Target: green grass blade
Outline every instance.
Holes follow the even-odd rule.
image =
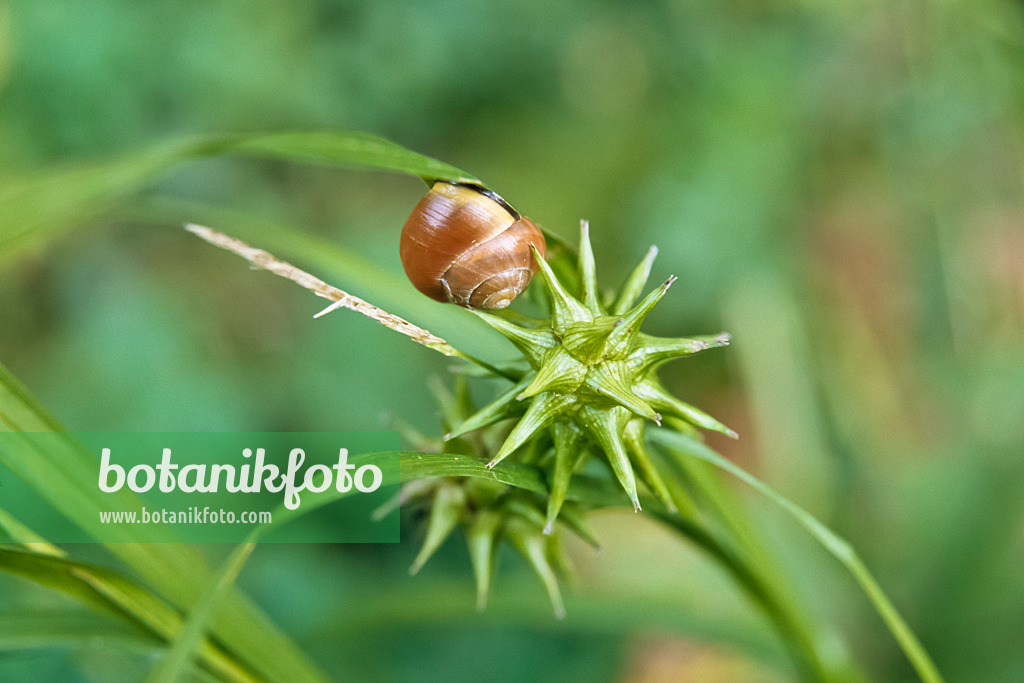
[[[38,552],[58,556],[63,554],[60,549],[47,542],[44,538],[22,523],[13,515],[5,509],[0,508],[0,531],[13,543],[29,547]]]
[[[20,381],[10,373],[4,365],[0,364],[0,431],[23,431],[30,432],[63,431],[63,427],[42,405]]]
[[[667,447],[677,456],[681,454],[698,458],[732,474],[760,492],[796,519],[822,546],[845,566],[864,591],[922,680],[928,683],[941,683],[943,679],[933,661],[850,544],[829,529],[808,512],[783,496],[763,482],[701,443],[679,433],[660,429],[650,431],[652,439]]]
[[[172,683],[181,679],[192,666],[193,657],[202,654],[201,649],[211,616],[216,608],[225,597],[228,589],[234,582],[255,547],[255,543],[247,542],[239,545],[229,556],[216,580],[192,608],[184,625],[164,658],[147,679],[151,683]]]
[[[6,255],[56,234],[63,230],[89,221],[113,205],[119,198],[142,188],[175,164],[202,155],[205,148],[193,141],[168,144],[116,160],[54,169],[33,176],[0,183],[0,256]]]
[[[239,592],[232,590],[213,621],[213,633],[234,653],[263,676],[272,680],[321,681],[326,679],[285,635],[278,630],[260,609]],[[196,603],[203,591],[214,579],[201,556],[190,546],[164,542],[168,539],[154,527],[148,527],[122,542],[105,543],[106,549],[139,574],[158,593],[178,608],[185,609]],[[88,471],[81,459],[92,456],[70,445],[58,454],[41,449],[38,457],[4,461],[6,465],[24,479],[56,509],[88,532],[90,525],[99,524],[97,510],[107,509],[111,503],[94,487],[87,485],[92,476],[75,476],[76,472]],[[61,427],[11,374],[0,365],[0,430],[29,431]],[[138,533],[145,533],[150,542],[136,543]]]
[[[41,172],[26,178],[0,179],[0,256],[13,254],[22,248],[43,242],[62,231],[93,219],[124,197],[140,190],[182,162],[223,155],[243,155],[307,163],[395,172],[418,176],[429,184],[437,179],[475,181],[474,177],[452,166],[404,148],[387,140],[361,132],[345,131],[294,132],[173,141],[112,160],[65,166]]]
[[[70,645],[89,645],[101,640],[116,647],[151,652],[162,645],[160,639],[140,628],[134,627],[123,621],[119,621],[77,608],[68,609],[19,611],[7,610],[0,612],[0,651],[12,651]]]
[[[172,641],[182,630],[182,620],[178,612],[161,599],[136,583],[111,570],[59,557],[30,552],[0,548],[0,571],[18,575],[71,597],[103,613],[120,618],[129,624],[164,641]],[[222,651],[205,642],[197,650],[201,660],[208,669],[226,680],[245,682],[254,680],[253,676]]]
[[[365,133],[352,131],[322,131],[318,132],[285,132],[241,138],[225,146],[225,151],[261,157],[334,166],[354,167],[397,172],[419,176],[430,184],[435,180],[455,180],[479,182],[476,178],[453,166],[414,152],[383,138]]]
[[[23,611],[9,610],[0,612],[0,652],[22,652],[30,650],[65,647],[95,650],[100,646],[120,652],[130,652],[147,657],[155,656],[164,648],[164,643],[157,637],[143,630],[115,620],[74,608]],[[222,682],[225,678],[193,666],[182,680],[202,681],[212,683]]]

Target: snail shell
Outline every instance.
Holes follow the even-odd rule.
[[[530,249],[532,244],[543,257],[546,247],[543,235],[535,224],[515,211],[498,195],[479,186],[438,181],[418,204],[403,227],[400,242],[400,257],[407,276],[418,290],[432,299],[473,308],[489,309],[504,308],[523,291],[539,268]]]

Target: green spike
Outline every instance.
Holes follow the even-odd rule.
[[[676,512],[685,519],[692,520],[696,520],[701,516],[697,506],[687,489],[681,482],[679,478],[670,476],[662,480],[676,508]],[[682,420],[678,420],[681,424],[685,425],[685,429],[690,430],[699,435],[695,427]],[[666,415],[666,420],[676,420]],[[674,424],[669,429],[676,429]]]
[[[547,263],[534,247],[532,247],[535,259],[540,267],[540,271],[546,281],[551,297],[553,309],[552,321],[554,330],[559,333],[572,322],[592,322],[593,316],[586,307],[566,291]]]
[[[450,390],[437,376],[431,375],[427,381],[428,388],[441,409],[441,420],[444,427],[449,429],[454,425],[463,421],[475,411],[469,394],[465,376],[459,374],[456,379],[454,389]]]
[[[484,510],[480,511],[466,530],[466,540],[477,588],[477,609],[482,612],[486,606],[493,569],[493,563],[495,552],[495,540],[502,521],[500,514],[492,510]]]
[[[574,504],[569,503],[563,505],[559,513],[559,519],[581,539],[596,550],[601,550],[601,545],[589,525],[587,524],[583,515]]]
[[[675,431],[692,437],[698,440],[702,438],[700,430],[691,423],[682,418],[667,413],[662,416],[663,426],[668,427]]]
[[[452,410],[454,398],[452,393],[441,379],[434,374],[427,379],[427,387],[433,397],[435,402],[440,406],[442,423],[450,424],[454,422],[458,421],[458,417],[454,415]]]
[[[549,330],[523,328],[497,316],[474,309],[473,313],[512,342],[535,368],[546,351],[556,346],[557,342]]]
[[[669,512],[676,512],[676,507],[668,490],[660,474],[652,461],[646,448],[644,434],[644,423],[638,419],[632,419],[627,424],[623,434],[626,447],[641,475],[651,490],[665,505]]]
[[[391,415],[388,420],[392,429],[397,432],[403,442],[408,444],[413,450],[425,452],[435,452],[440,450],[442,446],[436,437],[429,437],[423,434],[416,428],[404,421]]]
[[[568,555],[562,542],[559,536],[554,535],[546,537],[546,555],[556,575],[560,576],[571,586],[578,584],[578,578],[576,570]]]
[[[415,575],[448,537],[457,525],[465,508],[465,494],[461,487],[454,485],[440,486],[435,494],[431,510],[424,543],[409,570],[410,574]]]
[[[620,325],[608,336],[607,353],[610,357],[618,357],[623,358],[629,354],[634,341],[638,336],[641,323],[665,294],[676,278],[673,276],[664,282],[661,286],[654,290],[639,304],[624,314]]]
[[[666,391],[652,378],[648,379],[635,385],[637,393],[657,408],[683,418],[696,425],[705,429],[722,433],[737,440],[738,434],[707,414],[693,406],[683,402],[673,396]]]
[[[596,268],[594,256],[589,236],[589,223],[585,220],[581,220],[581,231],[578,262],[580,286],[582,290],[582,298],[585,305],[595,317],[600,315],[601,311],[597,296]]]
[[[538,528],[542,527],[545,521],[544,515],[540,511],[536,501],[520,495],[512,495],[503,503],[510,516],[514,516],[526,520]]]
[[[658,253],[658,248],[652,245],[642,260],[629,276],[624,284],[620,294],[611,310],[612,315],[621,315],[631,307],[642,292],[648,280],[653,262]]]
[[[541,534],[527,522],[514,518],[507,521],[505,529],[505,533],[531,566],[544,585],[547,592],[557,619],[565,618],[565,610],[556,576],[547,558],[546,537]]]
[[[690,338],[666,338],[649,336],[641,333],[638,338],[639,343],[636,349],[630,354],[629,360],[636,373],[643,372],[649,368],[679,357],[696,353],[709,349],[728,345],[731,337],[726,333],[713,336],[705,336]]]
[[[552,531],[554,522],[557,518],[566,496],[573,471],[582,453],[580,446],[582,441],[583,435],[579,428],[570,422],[558,422],[553,427],[555,450],[555,462],[549,485],[550,492],[547,505],[547,512],[544,528],[544,534],[549,535]]]
[[[579,323],[570,325],[563,331],[561,343],[572,356],[584,363],[591,364],[598,362],[604,357],[608,338],[620,323],[619,319],[608,316],[602,316],[589,323]]]
[[[536,432],[551,422],[557,414],[565,410],[575,403],[577,399],[574,395],[563,395],[551,393],[542,393],[534,398],[524,416],[519,420],[494,458],[488,463],[487,467],[492,468],[519,447]]]
[[[641,417],[660,423],[660,417],[646,401],[635,393],[630,383],[626,378],[628,370],[623,362],[610,362],[599,365],[592,366],[587,374],[585,385],[588,389],[613,400]]]
[[[633,504],[635,511],[641,510],[633,471],[624,447],[621,436],[631,412],[621,407],[614,407],[603,411],[588,406],[582,408],[578,414],[585,427],[590,431],[601,446],[605,453],[614,473]]]
[[[441,485],[444,480],[438,477],[428,477],[407,482],[401,486],[399,493],[399,505],[405,505],[417,498],[423,497]]]
[[[550,442],[545,433],[541,432],[533,438],[529,439],[519,450],[518,461],[523,464],[534,464],[546,454],[550,448]]]
[[[413,499],[425,496],[437,487],[443,481],[439,477],[428,477],[422,479],[412,480],[402,485],[399,492],[372,512],[370,517],[374,521],[379,521],[394,511],[405,505]]]
[[[457,374],[455,380],[454,393],[454,414],[458,421],[464,420],[476,412],[476,408],[469,390],[469,386],[466,376],[461,374]]]
[[[456,426],[443,437],[447,441],[480,428],[488,426],[508,417],[509,408],[518,403],[517,395],[530,384],[526,377],[492,402]]]
[[[564,349],[559,347],[548,352],[542,361],[532,382],[516,397],[520,400],[547,391],[554,391],[560,393],[567,393],[575,391],[583,381],[587,374],[587,369]]]

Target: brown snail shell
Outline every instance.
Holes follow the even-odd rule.
[[[438,181],[416,207],[404,225],[400,241],[400,257],[407,276],[418,290],[432,299],[473,308],[489,309],[504,308],[523,291],[539,268],[530,249],[531,244],[543,256],[546,251],[545,240],[539,228],[508,205],[501,197],[479,186]]]

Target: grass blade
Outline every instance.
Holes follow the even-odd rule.
[[[141,189],[182,162],[223,155],[243,155],[333,166],[361,168],[417,175],[429,184],[437,179],[475,181],[474,177],[452,166],[404,148],[380,137],[353,131],[316,131],[177,140],[113,160],[65,166],[24,178],[0,180],[0,254],[9,255],[25,247],[40,243],[64,230],[86,222],[101,214],[120,199]]]
[[[0,651],[12,651],[70,645],[84,646],[93,644],[99,640],[124,648],[150,652],[161,646],[160,639],[141,629],[133,627],[123,621],[118,621],[77,608],[68,609],[19,611],[6,610],[0,613]]]
[[[246,542],[238,546],[227,559],[217,579],[192,608],[183,626],[163,660],[151,673],[147,679],[148,683],[173,683],[181,678],[192,666],[193,656],[200,655],[205,633],[214,610],[226,596],[227,589],[232,585],[255,547],[255,542]]]
[[[111,570],[59,557],[15,550],[0,549],[0,570],[23,577],[73,598],[105,614],[119,618],[138,629],[138,634],[149,634],[163,642],[173,640],[182,630],[182,619],[176,610],[141,586]],[[254,680],[253,676],[227,655],[206,641],[196,648],[202,662],[209,670],[225,680],[247,682]]]
[[[213,633],[234,653],[263,676],[272,680],[321,681],[326,679],[289,639],[275,627],[259,608],[238,591],[232,589],[213,621]],[[149,526],[144,530],[151,542],[116,542],[104,544],[107,550],[138,573],[158,593],[178,608],[185,609],[196,603],[206,587],[214,580],[201,555],[188,545],[164,542],[167,538]],[[7,459],[4,463],[25,480],[56,509],[87,531],[92,524],[99,524],[97,510],[106,509],[110,504],[97,489],[86,484],[92,477],[74,476],[85,467],[80,459],[93,457],[69,444],[59,455],[41,449],[38,457],[15,460]],[[35,431],[61,427],[8,371],[0,364],[0,430]]]
[[[62,167],[33,176],[0,183],[0,255],[8,255],[20,249],[44,241],[64,230],[89,221],[113,205],[119,198],[138,190],[154,180],[163,172],[178,163],[202,155],[204,147],[194,142],[177,142],[111,161]]]
[[[701,443],[679,433],[660,429],[651,431],[651,438],[667,447],[676,456],[682,455],[696,457],[732,474],[760,492],[788,513],[802,526],[830,553],[844,565],[864,591],[910,661],[921,680],[927,683],[940,683],[944,680],[930,657],[851,545],[829,529],[808,512],[783,496],[763,482]]]
[[[383,138],[365,133],[350,131],[322,131],[318,132],[285,132],[241,138],[224,146],[226,151],[261,157],[334,166],[365,168],[397,172],[419,176],[429,184],[436,180],[456,180],[479,182],[476,178],[453,166],[414,152]]]

